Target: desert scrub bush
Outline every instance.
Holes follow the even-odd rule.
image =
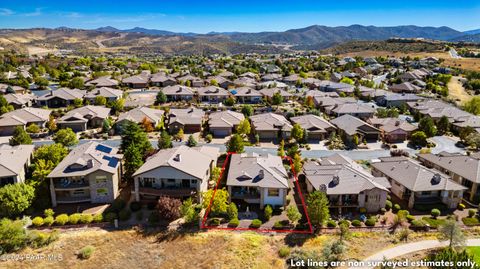
[[[49,216],[53,217],[55,213],[54,213],[53,209],[49,208],[50,209],[45,209],[44,211],[44,215],[45,217],[49,217]]]
[[[90,245],[86,246],[81,249],[80,250],[78,254],[79,258],[84,259],[89,259],[93,254],[95,250],[95,247]]]
[[[407,215],[406,217],[407,221],[411,223],[414,219],[415,221],[415,217],[411,215]]]
[[[267,205],[264,210],[264,214],[265,218],[267,221],[270,220],[271,216],[272,218],[273,211],[272,207],[269,205]]]
[[[338,225],[346,225],[347,227],[350,226],[350,222],[348,220],[344,219],[338,221]]]
[[[93,216],[93,222],[98,223],[102,222],[104,218],[103,219],[103,214],[97,214]]]
[[[60,225],[65,225],[69,220],[69,218],[67,214],[62,214],[58,215],[55,219],[55,224]]]
[[[49,226],[50,226],[54,223],[54,219],[53,216],[49,216],[45,217],[43,221],[44,221],[44,225]]]
[[[32,220],[32,224],[37,227],[42,226],[44,223],[44,219],[42,217],[38,216],[36,217]]]
[[[38,231],[32,231],[28,233],[28,243],[31,247],[36,248],[38,248],[46,246],[55,241],[59,238],[59,234],[58,231],[53,231],[49,233]]]
[[[473,209],[469,209],[468,211],[468,215],[471,219],[474,215],[475,217],[476,212],[477,211]]]
[[[74,225],[76,224],[80,221],[81,215],[82,214],[76,213],[75,213],[69,216],[69,223]]]
[[[392,202],[389,200],[387,200],[385,204],[385,208],[387,211],[391,209],[392,207]]]
[[[416,228],[421,228],[425,227],[425,222],[421,220],[417,219],[415,221],[414,219],[411,223],[411,227]]]
[[[290,248],[287,246],[282,246],[278,251],[278,253],[279,257],[284,258],[290,255]]]
[[[253,228],[258,228],[262,225],[262,221],[259,219],[254,219],[251,224],[250,227]]]
[[[336,224],[335,220],[328,220],[327,223],[327,227],[331,228],[335,228],[337,226],[337,222]]]
[[[369,218],[365,221],[365,225],[369,227],[371,227],[375,226],[375,225],[377,221],[377,219],[375,217],[371,217]]]

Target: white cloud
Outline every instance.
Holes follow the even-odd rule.
[[[13,15],[14,13],[14,11],[10,9],[4,8],[0,8],[0,16],[6,16]]]
[[[42,15],[42,8],[35,8],[35,11],[33,12],[20,14],[23,16],[29,17],[38,16]]]

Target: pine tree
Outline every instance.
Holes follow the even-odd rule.
[[[140,168],[143,164],[142,154],[139,147],[137,147],[135,143],[131,143],[128,147],[124,152],[125,168],[125,175],[127,178],[131,178],[131,177],[135,172],[138,168]]]
[[[197,144],[197,142],[193,136],[194,135],[191,135],[188,137],[187,146],[191,147],[195,147]]]
[[[31,138],[24,129],[23,127],[19,126],[17,126],[14,130],[13,136],[12,137],[9,141],[10,146],[14,146],[24,144],[32,144],[32,140]]]
[[[171,137],[166,131],[162,131],[159,138],[158,143],[158,147],[159,149],[163,149],[172,148],[173,147],[171,139]]]

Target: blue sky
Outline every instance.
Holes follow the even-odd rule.
[[[467,1],[463,0],[450,1],[436,0],[362,1],[347,1],[343,0],[331,1],[306,1],[262,0],[250,1],[230,0],[200,1],[172,0],[168,1],[160,0],[128,0],[105,1],[79,0],[75,1],[63,0],[0,0],[0,28],[58,27],[63,26],[90,29],[108,25],[121,29],[131,28],[136,26],[181,32],[205,33],[211,31],[242,31],[247,32],[270,31],[283,31],[289,29],[306,27],[314,24],[332,26],[342,26],[356,24],[382,26],[410,25],[429,26],[448,26],[458,30],[480,29],[480,1],[474,0]]]

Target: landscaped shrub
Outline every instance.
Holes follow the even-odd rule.
[[[108,222],[113,223],[116,218],[117,218],[117,214],[113,212],[108,212],[110,213],[106,213],[104,217],[104,220]]]
[[[173,220],[177,219],[181,217],[180,207],[182,206],[182,203],[180,199],[171,198],[169,197],[163,196],[158,199],[157,207],[159,215],[168,220]]]
[[[344,219],[343,219],[339,221],[338,220],[338,225],[340,225],[345,224],[347,227],[350,226],[350,222],[348,220]]]
[[[139,211],[135,213],[135,218],[138,222],[139,221],[143,220],[143,212],[141,211]]]
[[[151,224],[155,224],[159,222],[160,221],[160,217],[159,213],[154,211],[155,212],[151,212],[148,218],[148,222]]]
[[[220,219],[218,218],[213,218],[212,220],[211,218],[210,225],[215,226],[221,225],[220,224]]]
[[[133,212],[139,211],[141,208],[142,207],[140,202],[133,201],[135,202],[130,203],[130,210]]]
[[[270,220],[271,217],[273,213],[273,210],[271,206],[269,205],[267,205],[264,210],[264,214],[265,218],[267,221]]]
[[[401,210],[401,206],[399,204],[395,204],[393,207],[393,211],[395,212],[399,212],[397,211]]]
[[[49,226],[50,226],[54,223],[54,219],[53,216],[49,216],[45,217],[43,221],[44,221],[44,225]]]
[[[49,216],[53,217],[55,213],[54,213],[53,209],[49,208],[50,209],[45,209],[44,212],[45,217],[49,217]]]
[[[432,209],[431,212],[431,216],[436,219],[439,215],[440,216],[441,213],[440,210],[435,208],[436,209]]]
[[[476,212],[477,211],[473,209],[469,209],[468,214],[468,215],[471,219],[474,215],[475,217]]]
[[[385,204],[385,206],[386,210],[390,210],[392,207],[392,202],[388,200],[387,200]]]
[[[103,214],[97,214],[93,216],[93,222],[98,223],[102,222],[103,220]]]
[[[43,225],[44,223],[44,219],[42,217],[38,216],[36,217],[32,220],[32,223],[33,225],[38,227]]]
[[[458,205],[458,209],[463,211],[466,207],[463,203],[461,203]]]
[[[386,200],[391,201],[391,197],[392,196],[388,195],[386,196]]]
[[[57,240],[59,236],[57,231],[53,231],[49,233],[47,233],[39,231],[31,231],[30,233],[29,231],[29,236],[28,240],[31,247],[36,248],[44,247]]]
[[[227,208],[227,212],[229,219],[238,219],[238,209],[235,203],[233,203],[233,202],[229,204]]]
[[[411,215],[407,215],[406,218],[408,222],[413,222],[411,221],[415,220],[415,217]]]
[[[377,219],[375,217],[371,217],[369,218],[365,221],[365,225],[370,227],[375,226],[375,225],[377,221]]]
[[[278,253],[279,257],[284,258],[290,255],[290,248],[287,246],[282,246],[278,251]]]
[[[425,222],[421,220],[416,219],[411,222],[411,227],[416,228],[421,228],[425,227]]]
[[[328,220],[327,223],[327,227],[331,228],[335,228],[337,225],[337,223],[333,220]]]
[[[362,222],[359,220],[354,220],[351,222],[352,226],[357,227],[358,227],[362,226]]]
[[[273,226],[274,229],[283,229],[284,227],[283,223],[280,221],[276,221]]]
[[[80,220],[81,214],[77,213],[75,213],[69,216],[69,223],[72,224],[77,224]]]
[[[381,208],[380,210],[381,214],[385,214],[387,212],[386,208]]]
[[[429,225],[429,226],[433,228],[437,228],[446,223],[446,219],[435,218],[431,217],[423,217],[422,220],[423,221]]]
[[[462,222],[467,226],[475,226],[480,224],[480,222],[478,218],[474,217],[470,217],[468,218],[462,218]]]
[[[253,228],[258,228],[262,225],[262,221],[258,219],[254,219],[251,224],[250,227]]]
[[[90,245],[82,248],[79,252],[78,256],[82,259],[89,259],[93,254],[96,248]]]
[[[131,215],[131,211],[127,209],[122,209],[119,213],[119,220],[122,221],[126,221],[130,219]]]
[[[83,224],[88,224],[92,222],[93,220],[93,216],[90,214],[82,214],[80,218],[80,221],[79,222]]]
[[[60,225],[65,225],[69,220],[69,218],[67,214],[62,214],[58,215],[55,219],[55,224]]]
[[[231,219],[229,222],[228,226],[231,227],[237,227],[239,225],[239,221],[236,217],[235,219]]]

